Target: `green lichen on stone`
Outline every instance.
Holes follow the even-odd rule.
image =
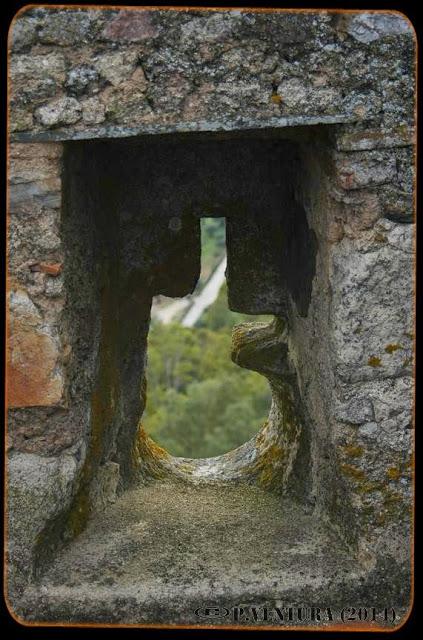
[[[382,362],[380,358],[376,356],[372,355],[368,360],[368,365],[375,368],[382,366]]]

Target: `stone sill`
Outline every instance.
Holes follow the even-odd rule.
[[[41,142],[111,138],[121,138],[145,135],[175,133],[206,132],[220,132],[242,130],[269,129],[302,126],[340,124],[358,122],[357,116],[343,113],[342,114],[314,116],[291,116],[268,118],[262,120],[239,117],[235,119],[223,121],[211,121],[183,122],[156,124],[145,124],[135,127],[127,127],[111,125],[91,128],[87,127],[80,131],[59,129],[45,131],[23,132],[11,134],[10,138],[11,142]]]
[[[406,603],[395,594],[395,584],[375,580],[336,536],[312,511],[311,507],[249,485],[195,487],[179,482],[155,482],[126,491],[113,505],[94,515],[83,533],[58,555],[49,570],[17,600],[16,613],[26,622],[136,624],[231,624],[231,619],[203,619],[194,612],[200,607],[242,607],[250,605],[276,607],[331,607],[338,618],[342,607],[360,605],[374,607],[390,605],[398,612],[406,610]],[[253,626],[250,620],[238,620],[242,626]],[[279,620],[275,623],[279,628],[291,623]],[[305,625],[314,626],[312,620],[306,620]]]

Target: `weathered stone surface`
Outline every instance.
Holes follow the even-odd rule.
[[[316,80],[312,86],[301,79],[296,77],[282,81],[278,88],[278,94],[281,99],[281,105],[288,108],[288,110],[294,111],[300,107],[307,113],[310,110],[324,111],[326,113],[335,113],[339,107],[339,102],[342,98],[340,92],[335,88],[320,86],[319,80]]]
[[[98,124],[104,121],[106,116],[105,113],[105,107],[98,99],[94,98],[90,98],[84,101],[81,101],[82,113],[82,117],[84,122],[89,125]]]
[[[50,126],[54,126],[62,124],[71,124],[77,122],[81,117],[81,106],[75,98],[60,98],[40,107],[36,112],[36,116],[43,125]]]
[[[384,184],[393,181],[396,176],[396,166],[395,157],[391,152],[371,151],[365,154],[358,152],[353,155],[349,155],[340,153],[336,155],[336,162],[340,185],[345,189],[354,189],[374,185]]]
[[[8,588],[9,596],[17,598],[25,585],[33,579],[36,572],[39,559],[34,552],[41,542],[48,546],[48,536],[43,534],[47,523],[69,505],[72,496],[75,477],[79,466],[72,454],[59,457],[47,457],[38,455],[13,453],[8,463],[7,493],[8,497],[8,552],[9,562]]]
[[[13,120],[10,124],[10,131],[11,133],[23,131],[27,130],[32,127],[33,123],[33,114],[28,112],[26,109],[22,109],[18,107],[14,111],[14,115]]]
[[[199,625],[195,611],[210,599],[210,583],[213,590],[213,605],[233,610],[243,603],[243,613],[236,618],[230,614],[211,620],[206,617],[202,625],[232,625],[242,630],[265,626],[270,632],[308,625],[310,630],[327,629],[328,619],[327,608],[321,608],[321,621],[288,619],[288,602],[308,610],[326,594],[335,619],[340,621],[340,613],[354,593],[360,601],[365,601],[370,590],[375,607],[383,611],[385,596],[394,605],[399,619],[385,627],[391,629],[406,618],[408,591],[404,586],[397,565],[387,565],[383,571],[368,573],[352,559],[350,551],[344,548],[335,534],[303,506],[251,486],[188,486],[181,483],[157,482],[147,487],[136,487],[119,498],[108,512],[97,514],[81,537],[63,552],[37,586],[32,588],[15,605],[18,613],[29,621],[72,622],[120,624],[157,624],[157,620],[170,624]],[[216,547],[225,549],[227,553],[216,553]],[[268,607],[267,620],[262,607]],[[278,606],[282,616],[275,614]],[[256,549],[260,540],[260,554]],[[252,606],[256,607],[255,619]]]
[[[390,184],[389,188],[385,188],[382,193],[380,198],[384,217],[393,222],[406,223],[412,223],[415,218],[415,207],[413,193],[409,193],[405,192],[400,188]]]
[[[39,105],[48,99],[59,100],[90,91],[97,92],[110,114],[107,131],[111,132],[114,126],[166,127],[169,132],[181,127],[188,131],[191,117],[228,126],[228,118],[242,118],[258,126],[273,116],[318,117],[341,116],[343,121],[368,122],[377,127],[381,118],[387,127],[412,124],[413,65],[414,45],[413,33],[404,17],[387,13],[348,15],[326,12],[304,13],[259,13],[231,10],[207,11],[54,9],[41,8],[20,14],[12,26],[11,39],[16,52],[13,64],[34,72],[26,86],[16,85],[11,121],[17,131],[46,137],[51,118],[31,120]],[[140,65],[148,82],[146,100],[130,100],[130,93],[140,88],[141,78],[135,80],[118,110],[114,108],[115,97],[106,80],[116,86],[134,73],[133,64]],[[60,127],[62,139],[75,137],[83,131],[85,122],[74,116],[53,126]],[[43,79],[39,87],[35,80],[39,71],[31,61],[32,52],[39,44],[44,47]],[[64,56],[69,78],[55,77],[54,56]],[[93,66],[106,82],[97,82],[93,72],[88,73],[87,66]],[[307,57],[304,56],[304,42],[307,42]]]
[[[46,182],[50,181],[56,177],[60,171],[60,160],[63,147],[59,144],[52,143],[47,145],[37,144],[16,145],[11,145],[10,152],[9,179],[11,184],[32,183],[38,181],[42,182],[41,188]],[[57,182],[57,190],[60,191],[61,182]]]
[[[116,88],[112,87],[104,91],[101,97],[105,112],[110,119],[126,122],[137,122],[141,114],[145,113],[145,109],[149,114],[151,111],[146,99],[147,82],[143,71],[141,67],[137,67],[129,78],[121,81]],[[134,121],[134,113],[136,118]]]
[[[60,351],[56,338],[43,328],[41,315],[26,293],[20,289],[11,292],[10,303],[10,313],[13,319],[10,327],[9,348],[8,383],[8,405],[14,407],[48,405],[58,405],[63,401],[64,381],[58,360]]]
[[[101,510],[117,500],[117,489],[120,477],[119,470],[119,464],[109,461],[100,466],[93,486],[91,489],[91,498],[94,509]]]
[[[54,96],[65,80],[65,74],[66,62],[63,54],[52,52],[46,55],[22,55],[12,58],[10,68],[11,100],[23,111],[27,110],[28,103],[31,103],[33,107],[45,100]]]
[[[152,21],[150,12],[146,11],[121,11],[118,16],[107,23],[102,33],[103,38],[120,42],[124,41],[139,42],[156,36],[158,32]]]
[[[85,93],[92,93],[95,89],[98,78],[98,74],[95,68],[91,65],[86,64],[74,67],[68,71],[66,78],[65,86],[71,95],[79,96]]]
[[[378,14],[364,13],[357,15],[349,16],[346,20],[346,27],[347,33],[359,42],[367,44],[379,39],[387,35],[406,34],[413,33],[413,28],[407,17],[403,14],[396,13],[392,13]]]
[[[409,374],[412,356],[410,338],[413,319],[412,271],[413,235],[410,226],[396,225],[388,221],[380,221],[367,236],[356,242],[346,239],[337,245],[334,254],[333,302],[334,324],[333,336],[337,371],[343,380],[353,382],[362,380]],[[362,295],[363,290],[372,292],[371,297]],[[397,305],[400,298],[403,302]]]
[[[370,399],[365,397],[364,398],[356,397],[347,405],[338,410],[337,416],[340,421],[349,423],[351,424],[360,425],[364,423],[372,421],[374,418],[374,412],[372,403]]]
[[[123,51],[119,51],[106,52],[94,58],[93,63],[99,74],[114,86],[117,86],[129,78],[135,70],[137,63],[138,55],[136,50]]]
[[[33,23],[37,30],[37,41],[47,45],[55,45],[63,47],[72,46],[77,46],[94,40],[96,35],[102,27],[103,18],[99,12],[95,10],[85,9],[73,9],[71,8],[59,9],[36,8],[31,14],[34,19]],[[25,18],[27,13],[20,14]]]
[[[409,146],[415,143],[416,136],[414,130],[406,126],[402,126],[397,129],[386,131],[378,129],[374,129],[361,131],[354,131],[342,133],[337,137],[336,143],[338,151],[359,151],[370,150],[378,148],[392,148],[396,147]]]
[[[25,50],[37,41],[36,27],[36,21],[34,17],[20,14],[15,17],[9,30],[9,46],[13,51]]]

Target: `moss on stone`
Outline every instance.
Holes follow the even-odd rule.
[[[365,477],[365,473],[360,469],[351,465],[345,463],[340,465],[340,469],[342,473],[346,476],[355,480],[363,480]]]
[[[401,476],[402,475],[400,469],[397,467],[390,467],[387,471],[386,473],[389,479],[392,480],[398,480]]]
[[[379,232],[377,232],[374,237],[375,242],[379,243],[383,243],[387,242],[387,238],[386,235]]]
[[[133,463],[138,469],[141,475],[146,479],[165,479],[171,471],[163,465],[163,461],[171,458],[170,454],[147,435],[140,421],[134,443],[132,455]]]
[[[363,454],[364,450],[362,446],[354,445],[351,444],[344,447],[343,448],[345,455],[355,458],[361,457]]]
[[[387,346],[386,344],[385,351],[390,354],[391,354],[398,350],[399,349],[403,349],[403,347],[399,344],[388,344]]]
[[[374,492],[382,490],[384,485],[382,483],[363,480],[355,489],[356,494],[357,493],[362,494],[374,493]]]
[[[280,483],[283,479],[285,469],[280,467],[286,455],[285,450],[279,445],[275,443],[269,446],[264,452],[260,454],[259,460],[256,466],[256,470],[258,471],[258,482],[259,486],[268,489],[276,486],[280,486]]]
[[[117,355],[115,351],[117,343],[117,324],[115,295],[116,289],[113,285],[113,261],[111,261],[110,270],[104,270],[101,285],[101,332],[99,358],[98,377],[91,398],[90,438],[86,458],[82,469],[78,488],[70,508],[63,519],[63,538],[72,539],[83,531],[86,525],[91,511],[90,490],[97,470],[101,462],[108,441],[106,433],[113,421],[118,400],[119,390],[119,372],[117,364]]]

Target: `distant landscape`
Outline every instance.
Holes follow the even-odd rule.
[[[148,343],[147,388],[147,404],[144,416],[144,426],[151,437],[173,455],[191,457],[210,457],[219,455],[240,445],[255,434],[266,419],[270,408],[270,391],[267,381],[260,375],[237,366],[230,360],[230,351],[232,327],[240,322],[262,320],[263,316],[248,316],[230,311],[227,304],[227,290],[224,278],[215,300],[206,308],[193,326],[183,326],[183,319],[225,258],[225,223],[223,218],[202,218],[202,266],[200,278],[195,291],[189,299],[176,300],[162,297],[154,301]],[[186,300],[186,305],[180,305],[170,321],[162,322],[157,313],[158,308],[166,316],[166,308]]]

